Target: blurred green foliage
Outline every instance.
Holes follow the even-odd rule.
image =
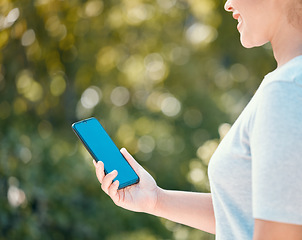
[[[275,67],[269,46],[251,50],[243,49],[240,44],[235,22],[230,15],[223,10],[223,3],[219,0],[89,0],[1,0],[0,5],[0,216],[0,239],[145,239],[214,239],[211,235],[146,214],[132,213],[116,207],[106,195],[100,190],[90,157],[71,130],[71,122],[94,115],[100,120],[119,147],[126,147],[155,178],[159,186],[166,188],[209,192],[207,173],[208,161],[218,143],[250,98],[264,75]]]

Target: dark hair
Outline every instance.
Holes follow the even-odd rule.
[[[301,25],[302,27],[302,0],[293,0],[288,3],[288,7],[287,18],[289,23],[296,28],[302,30]]]

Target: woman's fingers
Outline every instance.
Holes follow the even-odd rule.
[[[103,191],[112,197],[114,197],[117,195],[117,191],[119,186],[119,181],[117,180],[113,182],[114,179],[117,175],[118,174],[116,170],[115,170],[110,173],[106,175],[105,174],[104,170],[104,166],[103,162],[99,161],[97,163],[94,159],[93,162],[93,163],[96,169],[96,174],[98,179],[101,184]]]
[[[115,170],[111,172],[106,175],[104,170],[104,166],[103,162],[99,161],[97,162],[93,159],[93,163],[96,169],[96,174],[98,179],[101,184],[101,186],[102,190],[112,198],[114,198],[118,197],[118,193],[119,181],[113,181],[119,173]],[[139,173],[142,168],[125,148],[122,148],[120,151],[129,163],[133,168],[136,173]]]
[[[104,176],[105,178],[104,166],[103,162],[99,161],[97,163],[94,159],[93,161],[93,165],[94,164],[96,170],[96,174],[98,179],[101,184],[102,184],[103,180]]]
[[[113,170],[113,171],[107,174],[103,179],[101,185],[102,190],[106,193],[109,194],[109,187],[111,186],[114,179],[117,175],[119,173],[115,170]]]
[[[114,202],[118,201],[118,193],[119,181],[117,180],[115,180],[110,186],[108,189],[108,194],[112,199]]]

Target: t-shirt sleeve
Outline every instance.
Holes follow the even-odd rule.
[[[254,120],[254,124],[251,136],[252,174],[253,214],[254,218],[266,220],[296,224],[302,224],[302,87],[294,83],[276,81],[268,84],[262,89]]]

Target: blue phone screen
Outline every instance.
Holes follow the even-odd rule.
[[[96,161],[102,161],[104,164],[106,174],[114,170],[118,170],[118,176],[113,180],[119,180],[119,189],[120,189],[138,182],[139,180],[138,176],[120,152],[112,140],[99,122],[96,118],[91,118],[73,124],[72,127],[85,146],[92,156]]]

